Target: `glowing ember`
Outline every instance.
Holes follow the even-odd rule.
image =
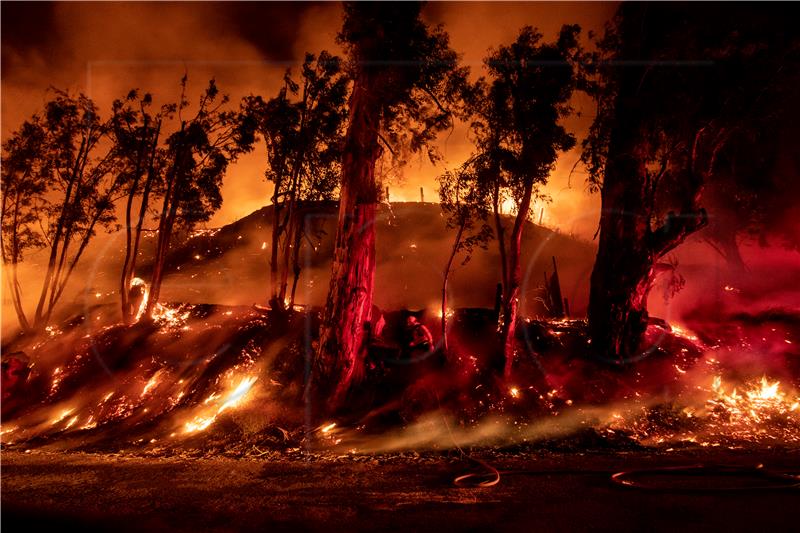
[[[514,398],[519,398],[520,394],[520,392],[518,388],[516,387],[511,387],[509,391],[510,395]]]
[[[709,388],[699,388],[702,403],[686,406],[679,410],[673,410],[666,415],[668,431],[652,419],[664,418],[658,409],[644,408],[644,420],[640,414],[626,417],[617,415],[609,425],[609,429],[628,430],[643,444],[661,444],[675,442],[691,442],[706,446],[739,446],[744,443],[771,443],[794,444],[800,443],[800,395],[783,390],[779,381],[765,377],[746,383],[740,387],[733,387],[725,384],[720,376],[715,376]]]
[[[75,410],[72,408],[69,409],[63,410],[60,415],[55,418],[51,423],[51,425],[55,425],[64,420]]]
[[[257,378],[255,377],[246,377],[229,393],[225,397],[223,402],[211,414],[195,416],[195,418],[184,425],[184,433],[192,433],[202,431],[208,428],[216,419],[221,413],[228,409],[235,407],[241,403],[243,399],[251,389]],[[210,403],[219,398],[219,396],[215,394],[207,399],[205,403]]]
[[[133,278],[130,283],[130,289],[136,289],[142,293],[142,298],[138,308],[135,314],[135,320],[139,320],[145,312],[149,295],[149,290],[147,284],[140,278]]]
[[[158,383],[161,376],[161,371],[158,371],[151,377],[145,385],[140,396],[143,397],[147,395],[153,388],[157,386]]]
[[[699,340],[697,336],[691,332],[679,326],[672,324],[670,324],[672,331],[676,336],[681,337],[690,341],[695,342]]]
[[[174,308],[160,304],[156,304],[153,310],[153,319],[157,322],[162,323],[165,327],[165,332],[176,329],[184,328],[185,321],[189,318],[190,313],[188,310],[183,312],[180,307]]]

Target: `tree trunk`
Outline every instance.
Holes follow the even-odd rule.
[[[14,204],[14,213],[12,225],[12,256],[10,262],[6,254],[5,243],[2,243],[2,251],[3,261],[5,265],[10,267],[11,271],[11,277],[7,279],[11,293],[11,297],[20,326],[23,331],[27,332],[31,330],[30,324],[24,311],[18,278],[19,237],[18,239],[20,193],[17,191]],[[3,195],[3,213],[6,212],[7,199],[6,195]]]
[[[651,227],[653,191],[647,185],[646,155],[643,148],[642,117],[646,110],[639,109],[638,92],[647,67],[634,65],[623,68],[614,107],[615,117],[609,140],[608,154],[601,195],[601,211],[598,250],[592,274],[588,312],[589,328],[593,349],[599,357],[622,362],[640,355],[640,343],[648,323],[647,300],[652,285],[655,261],[683,241],[688,235],[704,226],[707,221],[705,211],[695,205],[703,184],[698,175],[688,182],[683,193],[685,202],[680,215],[670,213],[663,224],[654,231]],[[623,17],[622,36],[622,58],[646,59],[643,15],[647,8],[631,3]],[[696,134],[692,160],[701,135],[702,130]]]
[[[155,179],[155,170],[158,144],[162,122],[160,118],[157,123],[155,132],[150,150],[147,173],[147,177],[144,185],[133,241],[131,255],[125,274],[124,284],[126,293],[129,289],[135,273],[144,221],[149,203],[149,198],[153,183]],[[138,312],[139,310],[130,309],[131,314],[130,319],[139,318],[138,316],[133,316],[133,312]],[[148,302],[144,302],[146,306]]]
[[[292,260],[293,278],[290,296],[289,305],[290,310],[294,307],[295,301],[296,291],[301,271],[300,258],[300,251],[302,243],[302,239],[305,234],[305,228],[300,228],[300,217],[296,216],[294,232],[294,244]]]
[[[174,159],[173,166],[167,179],[166,188],[159,223],[157,241],[149,294],[145,314],[150,318],[154,308],[159,299],[166,257],[170,244],[172,231],[176,216],[181,194],[181,185],[184,157],[191,157],[191,154],[184,154],[185,147],[179,142],[174,151]],[[186,126],[183,122],[179,133],[183,134]]]
[[[270,270],[270,293],[269,304],[273,309],[277,305],[279,288],[278,281],[278,259],[281,219],[280,217],[282,204],[278,203],[281,180],[276,178],[274,194],[272,199],[273,205],[272,241],[271,241],[269,266]]]
[[[447,326],[447,306],[448,308],[447,292],[449,277],[452,268],[452,264],[457,253],[466,223],[462,221],[457,232],[450,255],[443,274],[442,294],[441,303],[441,331],[443,348],[445,353],[448,353]]]
[[[139,183],[144,157],[149,143],[145,143],[145,139],[141,139],[137,155],[137,159],[133,179],[128,194],[125,211],[125,232],[126,244],[124,261],[120,279],[120,289],[121,309],[122,319],[124,323],[130,323],[131,312],[128,295],[129,295],[129,276],[133,239],[132,217],[133,203]],[[149,117],[145,115],[144,121],[143,134],[147,131]]]
[[[503,360],[503,374],[505,379],[511,378],[516,349],[516,324],[517,320],[521,279],[521,244],[524,227],[530,209],[533,185],[531,180],[526,185],[519,206],[511,236],[507,260],[507,266],[505,270],[507,279],[503,297],[503,309],[501,329],[501,340]]]
[[[344,149],[338,223],[329,293],[320,329],[320,344],[315,366],[316,373],[313,394],[329,394],[326,407],[332,411],[340,406],[352,384],[360,377],[365,349],[365,327],[371,316],[375,262],[375,234],[374,221],[378,196],[374,174],[375,164],[380,152],[378,137],[380,117],[380,104],[375,99],[373,87],[374,75],[362,72],[356,79],[350,101],[350,118]]]

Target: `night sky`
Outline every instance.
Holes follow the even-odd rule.
[[[48,86],[86,92],[107,112],[112,101],[134,88],[153,93],[156,103],[178,99],[178,82],[185,71],[189,75],[190,94],[198,95],[210,77],[215,77],[222,91],[229,94],[234,102],[251,93],[270,97],[277,91],[284,69],[298,64],[306,51],[318,52],[322,49],[342,53],[334,40],[341,23],[340,3],[6,3],[2,3],[2,133],[4,137],[44,104]],[[429,3],[423,13],[430,24],[442,23],[450,34],[452,44],[476,76],[483,74],[482,61],[490,47],[511,41],[524,24],[535,26],[552,39],[563,23],[578,23],[586,30],[600,31],[615,9],[616,3]],[[545,207],[544,222],[589,238],[595,231],[600,198],[586,193],[583,174],[576,172],[569,181],[568,176],[578,156],[574,150],[561,159],[546,191],[554,201]],[[216,226],[230,222],[268,203],[271,187],[263,178],[265,165],[262,145],[235,165],[226,176],[223,207],[209,225]],[[419,187],[424,186],[426,201],[436,200],[436,174],[465,160],[471,149],[466,127],[460,126],[440,139],[440,147],[446,162],[435,168],[421,158],[408,164],[401,181],[389,183],[392,200],[419,200]],[[594,112],[591,101],[577,97],[575,105],[583,117],[571,119],[568,125],[581,137]]]

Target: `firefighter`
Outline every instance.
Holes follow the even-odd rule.
[[[433,348],[433,338],[429,329],[424,325],[418,321],[416,315],[409,315],[406,320],[406,343],[405,350],[408,359],[413,361],[431,353]]]

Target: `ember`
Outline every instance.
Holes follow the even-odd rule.
[[[656,486],[638,480],[664,473],[727,473],[726,469],[657,467],[604,472],[629,460],[669,462],[675,452],[711,461],[734,455],[758,459],[769,451],[800,450],[800,230],[798,225],[800,105],[800,26],[780,7],[604,3],[558,9],[548,4],[454,5],[419,2],[294,4],[32,6],[3,3],[3,93],[7,96],[0,182],[3,319],[0,446],[28,467],[47,454],[66,464],[102,455],[172,468],[189,456],[248,470],[222,499],[259,510],[247,491],[262,491],[284,509],[303,508],[309,496],[327,505],[321,520],[400,508],[367,490],[388,455],[413,463],[467,464],[476,471],[448,476],[415,473],[415,482],[443,479],[456,485],[418,506],[405,476],[392,491],[408,511],[451,501],[489,504],[461,514],[486,520],[469,529],[571,529],[557,520],[543,528],[488,518],[522,482],[505,483],[505,475],[524,473],[494,464],[575,452],[571,476],[601,475],[634,491]],[[295,483],[282,478],[313,461],[359,463],[364,482],[340,481],[324,468]],[[578,506],[593,501],[565,487],[526,491],[549,510],[555,494],[568,494]],[[345,505],[310,487],[311,477],[352,491]],[[628,529],[627,525],[586,512],[595,528]],[[133,490],[153,496],[136,482],[111,493],[126,503]],[[148,522],[150,529],[181,522],[169,515]],[[611,466],[585,470],[600,450]],[[628,501],[630,509],[648,509],[644,492]],[[563,474],[537,472],[536,486]],[[99,514],[95,526],[113,530],[114,522]],[[79,80],[86,59],[101,58]],[[88,474],[63,489],[84,488]],[[206,524],[236,530],[224,519]],[[120,502],[119,517],[136,515]],[[308,529],[286,521],[278,529]],[[303,498],[285,496],[300,486]],[[188,70],[174,58],[191,58]]]

